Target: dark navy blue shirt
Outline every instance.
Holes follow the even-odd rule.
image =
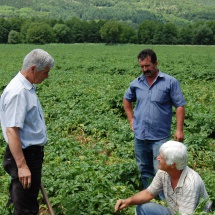
[[[130,83],[130,86],[127,90],[124,96],[125,99],[130,102],[137,102],[134,111],[134,128],[135,138],[142,140],[158,140],[170,137],[171,128],[172,114],[172,106],[176,107],[184,106],[186,103],[183,95],[181,90],[179,82],[173,77],[159,71],[158,75],[151,87],[149,86],[145,77],[143,74]]]

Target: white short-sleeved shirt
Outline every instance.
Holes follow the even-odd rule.
[[[1,96],[0,105],[0,117],[3,134],[7,143],[8,139],[6,133],[6,127],[19,127],[19,133],[22,145],[22,149],[32,145],[44,145],[47,141],[46,129],[43,112],[39,101],[36,92],[36,87],[32,84],[19,72],[11,81],[4,90]]]
[[[168,173],[159,169],[157,173],[149,187],[147,188],[149,192],[156,196],[158,194],[163,190],[168,206],[171,211],[172,215],[179,211],[182,215],[192,215],[195,210],[202,196],[205,200],[208,196],[204,183],[198,173],[188,167],[186,167],[183,171],[176,187],[174,190],[172,189],[170,177]]]

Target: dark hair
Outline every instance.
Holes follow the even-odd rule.
[[[151,61],[153,64],[156,63],[157,59],[156,53],[151,49],[145,49],[143,50],[139,53],[137,57],[139,61],[140,60],[143,60],[149,56],[151,59]]]

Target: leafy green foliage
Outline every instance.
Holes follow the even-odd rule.
[[[163,22],[169,21],[182,24],[185,23],[200,20],[214,20],[215,18],[214,9],[215,11],[215,5],[213,0],[204,0],[206,1],[194,0],[187,1],[179,0],[169,0],[163,1],[155,0],[152,2],[149,0],[139,0],[135,1],[127,0],[80,0],[76,1],[62,0],[49,1],[39,0],[28,0],[30,1],[21,0],[17,1],[13,0],[1,0],[1,4],[0,11],[3,17],[7,17],[18,16],[24,18],[34,17],[41,18],[61,19],[66,20],[74,16],[86,20],[108,20],[112,19],[121,20],[136,25],[147,20],[159,20]]]
[[[44,44],[54,42],[54,34],[53,30],[48,24],[44,23],[34,23],[29,26],[27,31],[26,34],[26,41],[27,43]]]
[[[100,31],[101,37],[105,42],[110,44],[117,43],[133,43],[137,42],[136,33],[131,27],[129,27],[122,23],[117,22],[113,20],[109,20],[101,27]]]
[[[171,21],[166,20],[162,20],[163,14],[157,17],[146,17],[148,13],[139,9],[140,8],[132,10],[130,16],[123,8],[128,9],[130,7],[123,2],[114,4],[119,10],[130,17],[124,18],[120,17],[119,13],[108,15],[104,17],[99,15],[93,19],[89,19],[81,10],[81,15],[72,15],[67,19],[59,18],[57,21],[56,17],[51,19],[51,15],[49,12],[47,17],[43,15],[44,10],[36,12],[31,8],[25,7],[19,9],[20,14],[25,14],[18,17],[11,16],[0,19],[0,43],[10,43],[14,44],[21,43],[32,43],[36,44],[57,43],[98,43],[105,42],[108,44],[118,43],[122,44],[126,43],[153,44],[180,44],[211,45],[215,44],[215,20],[204,21],[201,19],[194,22],[189,22],[179,23],[171,17]],[[108,6],[107,10],[111,10]],[[97,9],[94,8],[96,14]],[[134,18],[137,14],[138,18]]]
[[[189,159],[188,165],[199,173],[204,181],[211,200],[215,201],[214,189],[215,167],[215,123],[215,103],[214,46],[181,46],[119,45],[109,46],[102,44],[84,44],[62,45],[54,44],[50,45],[1,45],[0,60],[1,67],[0,72],[1,76],[0,85],[1,93],[5,86],[21,67],[22,60],[27,53],[34,48],[41,48],[47,51],[54,57],[56,64],[48,79],[36,88],[44,111],[48,132],[48,143],[45,149],[45,156],[42,180],[56,215],[71,214],[104,214],[109,215],[113,214],[116,199],[125,198],[141,190],[140,177],[135,162],[133,148],[133,134],[130,129],[122,105],[122,98],[130,82],[139,75],[140,71],[136,57],[143,48],[153,48],[158,56],[160,70],[176,77],[180,82],[187,103],[186,108],[186,116],[184,128],[185,132],[185,143],[188,147]],[[9,178],[0,165],[0,185],[1,189],[0,200],[0,214],[9,214],[11,209],[5,208],[8,192]],[[2,134],[0,137],[0,160],[3,156],[5,145]],[[122,211],[121,214],[128,215],[134,214],[134,206]],[[40,193],[39,200],[42,209],[46,206]],[[173,114],[172,134],[175,129],[175,112]]]
[[[8,36],[8,43],[11,44],[18,44],[19,42],[19,32],[12,30],[11,30]]]
[[[9,22],[7,20],[0,18],[0,43],[7,43],[7,40],[9,32]]]
[[[69,35],[70,31],[69,27],[68,27],[64,24],[55,24],[55,27],[54,25],[53,30],[55,34],[56,42],[59,43],[66,43],[70,42],[70,39]]]

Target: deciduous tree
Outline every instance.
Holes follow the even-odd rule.
[[[0,43],[7,43],[9,31],[10,31],[10,25],[8,21],[2,18],[0,18]]]
[[[200,26],[194,31],[194,44],[205,45],[211,45],[213,42],[213,37],[214,37],[212,29],[205,24]]]
[[[171,23],[166,23],[165,25],[164,23],[162,34],[163,35],[162,39],[162,43],[165,44],[177,44],[178,33],[178,29],[175,24]]]
[[[64,24],[55,24],[55,27],[54,25],[53,30],[55,34],[55,38],[57,43],[69,43],[71,41],[70,36],[70,28]]]
[[[54,34],[53,30],[48,24],[44,23],[34,23],[30,25],[27,31],[26,37],[26,41],[27,43],[44,44],[54,42]]]
[[[119,23],[113,20],[109,20],[111,21],[107,21],[100,30],[102,40],[103,38],[106,43],[114,43],[119,42],[120,28],[120,27]]]
[[[139,43],[144,44],[159,44],[161,41],[161,32],[162,26],[161,28],[161,23],[160,23],[156,21],[145,21],[141,23],[138,28],[138,34],[137,32],[138,38]]]
[[[19,39],[19,35],[20,33],[14,30],[11,30],[8,36],[8,43],[11,44],[18,44],[20,42]]]

